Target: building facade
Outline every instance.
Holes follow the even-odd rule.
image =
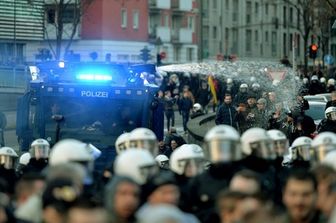
[[[246,60],[271,60],[278,61],[283,58],[287,57],[292,62],[294,56],[298,65],[303,63],[303,41],[299,31],[302,25],[301,18],[297,10],[294,6],[296,0],[289,4],[284,1],[266,0],[203,0],[200,7],[202,12],[201,35],[201,53],[202,59],[209,60],[217,59],[219,55],[236,55],[239,59]]]
[[[79,55],[82,61],[92,60],[91,53],[96,53],[98,62],[106,60],[125,63],[138,63],[143,62],[139,56],[141,49],[146,48],[150,50],[151,57],[149,62],[156,62],[157,54],[164,52],[165,58],[161,58],[163,63],[173,63],[198,62],[198,36],[197,32],[198,24],[198,5],[196,0],[113,0],[95,0],[88,7],[84,8],[83,15],[73,38],[70,49],[72,53]],[[45,22],[46,26],[44,36],[46,40],[30,44],[27,51],[27,56],[29,61],[34,61],[36,53],[41,48],[48,48],[50,44],[55,47],[56,31],[54,24],[55,22],[55,15],[50,0],[46,0]],[[73,27],[70,19],[64,19],[70,23],[64,23],[63,48],[63,52],[68,40]],[[71,15],[72,11],[67,7],[69,12],[63,13],[63,15]]]
[[[22,0],[1,0],[0,3],[0,65],[10,65],[23,63],[26,59],[27,51],[27,46],[34,42],[43,41],[44,37],[43,24],[44,13],[43,8],[44,4],[44,0],[36,0],[32,1]]]

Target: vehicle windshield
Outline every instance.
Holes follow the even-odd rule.
[[[325,118],[325,114],[324,112],[325,108],[325,104],[323,103],[319,104],[311,104],[309,105],[309,109],[305,111],[305,114],[309,116],[315,120],[323,120],[321,119]]]
[[[46,125],[46,132],[55,130],[56,118],[62,117],[60,121],[61,133],[61,137],[64,138],[66,133],[70,131],[73,133],[86,135],[92,133],[92,134],[113,135],[117,136],[126,131],[130,131],[133,129],[142,125],[143,108],[141,100],[111,99],[83,98],[70,98],[48,97],[47,96],[43,114]]]

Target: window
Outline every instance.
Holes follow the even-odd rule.
[[[259,40],[259,34],[258,30],[255,30],[255,42],[258,42]]]
[[[251,52],[251,48],[252,36],[252,31],[250,30],[246,30],[246,52],[249,53]]]
[[[289,44],[289,51],[292,51],[293,38],[293,34],[291,33],[290,32],[289,39],[290,39]]]
[[[192,62],[193,60],[193,48],[187,48],[187,61],[188,61]]]
[[[228,41],[229,37],[229,28],[225,28],[225,40]]]
[[[287,9],[285,5],[283,8],[283,26],[286,27],[287,25]]]
[[[216,39],[217,37],[217,28],[215,25],[213,28],[213,39]]]
[[[255,2],[255,9],[254,10],[255,14],[258,14],[259,12],[259,3],[257,2]]]
[[[300,56],[301,47],[300,36],[299,34],[296,34],[296,39],[297,45],[296,43],[297,47],[297,55]]]
[[[127,26],[127,11],[124,7],[122,10],[121,8],[121,26],[122,28],[126,28]]]
[[[238,0],[234,0],[236,1],[233,1],[233,8],[232,21],[236,22],[237,20],[238,22],[238,11],[239,9]]]
[[[138,10],[134,10],[133,13],[133,29],[138,29],[139,27],[139,11]]]
[[[252,2],[251,1],[247,1],[246,4],[246,24],[252,23],[251,22],[252,6]]]
[[[194,17],[190,16],[188,16],[188,21],[187,19],[188,24],[188,28],[194,30]]]
[[[267,30],[265,33],[265,42],[268,43],[269,39],[269,35]]]
[[[164,24],[162,24],[166,27],[169,27],[169,15],[165,14],[167,15],[164,15]]]
[[[269,13],[269,4],[267,2],[265,5],[265,14],[268,15]]]
[[[229,0],[226,0],[225,3],[226,10],[229,10]]]
[[[55,22],[55,9],[53,9],[49,8],[48,10],[47,8],[47,23],[52,24],[56,23]]]
[[[272,55],[276,55],[277,51],[277,34],[274,30],[272,33],[272,42],[271,46],[272,50]]]
[[[275,4],[273,4],[273,16],[276,16],[277,14],[277,5]]]
[[[283,55],[286,56],[287,56],[287,36],[285,32],[283,35]]]
[[[293,20],[293,9],[291,6],[290,11],[289,20],[292,24]]]
[[[75,6],[71,4],[70,6],[69,4],[63,12],[62,19],[63,23],[73,23],[74,19],[75,19],[75,15],[77,15],[79,14],[75,11],[78,10]]]
[[[213,0],[213,9],[217,9],[217,0]]]
[[[300,9],[297,9],[297,27],[299,30],[300,26]]]

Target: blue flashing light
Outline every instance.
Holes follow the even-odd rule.
[[[100,74],[80,74],[75,77],[79,80],[92,81],[112,81],[112,76],[108,75]]]
[[[65,62],[64,61],[60,61],[58,64],[59,68],[64,68],[65,66]]]

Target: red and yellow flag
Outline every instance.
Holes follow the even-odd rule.
[[[208,79],[208,83],[210,87],[210,90],[212,94],[214,101],[215,104],[217,104],[218,100],[217,101],[217,96],[215,84],[214,80],[212,75],[209,75]]]

